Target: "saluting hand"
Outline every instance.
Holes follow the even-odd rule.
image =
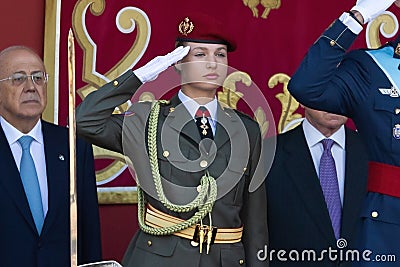
[[[190,47],[188,46],[186,47],[180,46],[171,52],[163,56],[157,56],[142,67],[133,71],[135,75],[139,78],[139,80],[143,83],[156,79],[160,73],[167,69],[170,66],[180,60],[188,54]]]
[[[396,5],[400,6],[400,1],[398,0],[357,0],[356,5],[350,10],[357,11],[362,15],[364,21],[362,22],[365,24],[371,21],[381,14],[395,2],[396,2]]]

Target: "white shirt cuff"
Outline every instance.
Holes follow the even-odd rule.
[[[363,27],[353,18],[346,12],[344,12],[339,18],[340,21],[350,29],[353,33],[358,35],[363,29]]]

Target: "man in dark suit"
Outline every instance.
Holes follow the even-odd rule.
[[[133,239],[124,257],[123,266],[146,266],[267,266],[257,258],[257,252],[267,243],[266,198],[264,185],[250,193],[248,189],[259,160],[261,145],[261,136],[258,124],[249,117],[237,111],[219,106],[216,97],[217,89],[221,86],[227,75],[228,53],[236,47],[218,20],[201,14],[196,14],[180,18],[177,46],[183,45],[165,56],[157,58],[137,70],[127,72],[86,97],[77,110],[77,133],[97,145],[125,154],[133,163],[139,183],[139,222],[140,230]],[[176,69],[182,77],[181,89],[171,100],[152,103],[134,103],[125,116],[112,114],[115,108],[130,99],[142,83],[152,80],[162,71],[177,61]]]
[[[0,224],[0,266],[48,267],[70,267],[70,216],[69,143],[67,129],[41,120],[41,115],[47,103],[47,76],[44,65],[39,56],[27,47],[13,46],[0,52],[0,163],[1,174],[0,185],[0,209],[2,213]],[[77,190],[78,212],[78,263],[87,263],[101,260],[101,250],[99,220],[92,149],[88,144],[78,139],[77,144]],[[24,140],[29,140],[27,149],[24,149]]]
[[[399,101],[400,91],[400,35],[394,40],[377,49],[359,49],[346,53],[363,28],[363,25],[373,20],[394,3],[400,8],[400,0],[359,0],[349,12],[344,12],[321,36],[310,48],[305,58],[289,83],[288,88],[292,95],[300,102],[310,107],[347,116],[352,118],[368,150],[369,164],[368,183],[367,188],[368,192],[362,213],[362,222],[359,239],[359,249],[372,251],[371,255],[362,261],[361,266],[399,266],[395,259],[400,258],[400,248],[398,240],[400,239],[400,121],[400,105]],[[387,259],[383,264],[381,255],[386,255]]]
[[[283,250],[287,253],[280,258],[276,254],[270,255],[270,266],[318,266],[322,267],[335,266],[344,266],[339,257],[339,253],[333,254],[338,259],[330,258],[327,252],[320,261],[321,251],[332,249],[345,251],[353,245],[355,231],[366,190],[367,166],[367,157],[362,143],[359,138],[357,133],[345,127],[346,117],[321,111],[315,110],[305,107],[305,119],[302,124],[288,132],[278,135],[276,152],[273,164],[266,180],[268,210],[268,224],[270,237],[269,252]],[[320,161],[324,149],[321,141],[327,138],[333,139],[334,143],[331,150],[336,166],[338,192],[342,209],[340,230],[337,235],[341,239],[336,239],[328,205],[325,196],[320,175]],[[306,254],[302,252],[311,250],[316,253],[316,259]],[[292,249],[299,253],[298,259],[293,253],[291,259],[288,255]]]

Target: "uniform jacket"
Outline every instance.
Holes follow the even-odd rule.
[[[42,127],[47,170],[48,194],[48,210],[40,237],[37,232],[24,191],[18,169],[3,131],[0,126],[0,153],[1,157],[0,164],[1,173],[0,186],[0,208],[2,215],[0,222],[0,266],[49,267],[70,267],[70,222],[69,213],[70,209],[69,158],[68,135],[67,129],[42,121]],[[78,263],[84,263],[93,262],[101,260],[101,248],[99,218],[92,149],[89,145],[80,140],[77,144],[77,173],[78,227]]]
[[[270,250],[275,249],[276,251],[283,249],[289,253],[292,249],[298,250],[300,254],[304,250],[314,249],[318,254],[321,250],[338,249],[325,200],[309,149],[305,138],[302,126],[300,125],[291,131],[278,135],[276,152],[273,164],[266,180],[268,211],[268,224],[270,236]],[[345,159],[345,185],[342,215],[341,238],[345,239],[347,243],[346,249],[354,246],[354,238],[359,221],[361,208],[366,192],[367,170],[367,158],[365,149],[357,133],[346,128]],[[323,267],[338,266],[338,261],[330,261],[327,254],[324,261],[307,261],[302,262],[290,261],[280,261],[274,254],[269,266],[318,266]],[[288,259],[288,254],[284,255]]]
[[[219,188],[232,179],[238,180],[228,192],[215,202],[212,213],[212,225],[222,228],[237,228],[244,224],[244,232],[242,242],[231,244],[213,244],[208,255],[204,252],[200,255],[198,247],[192,247],[189,240],[174,236],[153,236],[140,231],[135,235],[125,256],[124,266],[245,266],[265,266],[267,263],[257,260],[257,251],[263,248],[267,241],[266,200],[264,185],[252,193],[248,193],[247,189],[259,159],[261,137],[258,125],[247,116],[233,110],[218,108],[218,123],[214,139],[217,147],[201,154],[199,147],[200,136],[195,123],[176,95],[167,103],[161,104],[158,121],[157,140],[157,157],[160,174],[167,180],[177,185],[195,188],[206,170],[220,183]],[[139,180],[141,184],[148,182],[152,185],[152,177],[146,148],[147,130],[144,126],[147,122],[147,114],[152,105],[142,103],[134,104],[125,116],[111,114],[115,107],[127,101],[141,84],[130,70],[114,81],[106,85],[87,97],[77,110],[77,124],[78,134],[95,144],[119,152],[123,152],[131,158],[139,177],[147,177]],[[157,200],[147,194],[145,199],[159,210],[180,218],[187,219],[194,213],[175,213],[168,210]],[[182,192],[179,190],[166,196],[182,203]],[[207,167],[199,167],[199,162],[203,160],[207,161]],[[202,222],[208,224],[208,216]],[[240,265],[240,260],[244,260],[245,265]],[[139,123],[142,128],[134,128]]]
[[[367,53],[368,50],[355,50],[345,55],[346,51],[357,36],[347,28],[340,21],[336,21],[319,39],[310,49],[307,55],[289,83],[288,88],[292,95],[301,103],[309,107],[347,116],[353,119],[361,136],[366,144],[370,160],[397,166],[400,166],[400,139],[395,139],[393,135],[393,127],[400,122],[400,114],[396,114],[395,110],[400,107],[400,97],[391,97],[387,94],[383,94],[379,89],[392,87],[391,83],[385,74]],[[331,46],[330,40],[335,40],[337,45]]]
[[[300,102],[309,107],[345,115],[352,118],[367,148],[369,160],[390,165],[400,166],[400,139],[395,137],[395,129],[400,123],[400,114],[396,111],[400,105],[400,98],[382,92],[394,88],[399,94],[399,88],[389,80],[385,73],[369,54],[370,50],[355,50],[345,54],[356,37],[343,23],[337,20],[326,30],[310,49],[300,66],[289,83],[288,88],[292,95]],[[362,212],[363,219],[359,242],[360,249],[368,249],[374,252],[371,257],[377,263],[380,259],[375,259],[375,255],[384,254],[400,257],[400,249],[398,245],[400,237],[400,200],[395,197],[369,191]],[[387,44],[378,50],[389,47],[395,48],[400,41],[400,36],[398,36],[396,42]],[[398,65],[395,65],[393,79],[399,81]],[[393,55],[389,61],[400,64],[399,59]],[[397,266],[392,262],[387,262],[387,266]],[[361,266],[367,266],[364,261]]]

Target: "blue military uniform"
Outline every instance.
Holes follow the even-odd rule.
[[[400,35],[396,42],[388,44],[376,50],[356,50],[346,54],[346,52],[357,36],[338,19],[325,31],[316,43],[312,46],[299,68],[293,76],[288,87],[292,95],[300,102],[309,107],[345,115],[353,119],[368,149],[370,164],[370,172],[375,178],[369,177],[368,193],[362,214],[362,222],[360,240],[360,248],[373,251],[369,257],[376,264],[378,259],[374,256],[378,254],[393,255],[400,258],[400,189],[400,72],[398,68],[400,61],[398,53],[400,49],[397,45],[400,41]],[[388,185],[387,179],[382,185],[383,190],[375,190],[375,183],[385,176],[375,172],[377,165],[385,174],[387,169],[392,169],[393,178]],[[393,266],[386,261],[384,266]]]

